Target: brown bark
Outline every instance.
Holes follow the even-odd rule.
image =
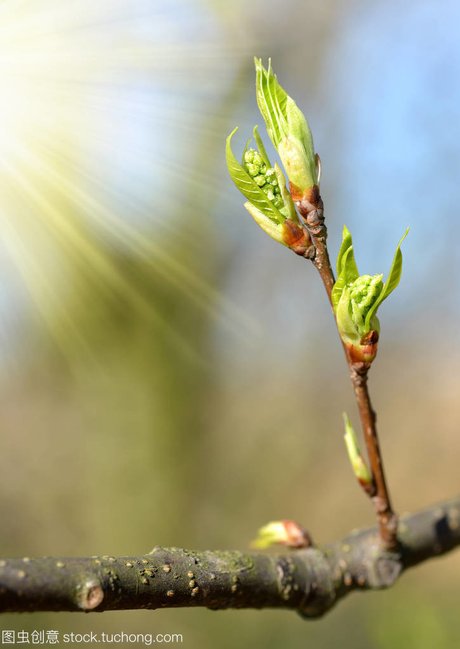
[[[370,367],[370,363],[355,362],[349,349],[342,342],[357,403],[371,471],[376,491],[371,495],[378,522],[381,540],[385,547],[389,550],[395,549],[398,545],[396,536],[398,521],[397,517],[392,508],[389,492],[386,481],[383,462],[376,425],[376,415],[372,407],[367,382],[367,375]],[[324,222],[323,204],[318,190],[316,199],[314,203],[304,200],[296,202],[296,206],[301,216],[312,241],[312,246],[308,255],[317,269],[324,285],[329,301],[332,307],[331,294],[335,281],[327,247],[327,229]],[[368,489],[363,490],[369,495]]]

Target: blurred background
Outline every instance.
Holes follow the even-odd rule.
[[[404,268],[401,286],[381,310],[382,340],[370,381],[394,503],[399,513],[421,508],[457,493],[459,390],[458,199],[460,168],[460,6],[453,0],[364,1],[312,0],[235,1],[215,0],[4,0],[0,5],[0,511],[2,556],[138,554],[162,544],[198,548],[247,548],[258,527],[273,519],[292,518],[304,524],[319,543],[340,538],[355,527],[373,525],[372,509],[356,485],[344,451],[341,414],[345,409],[358,424],[350,385],[327,302],[312,267],[262,234],[242,206],[243,200],[228,178],[223,152],[225,136],[238,124],[235,151],[261,121],[255,102],[253,56],[270,57],[282,84],[307,114],[323,167],[322,188],[334,260],[344,222],[352,230],[361,273],[388,272],[396,243],[408,224],[412,229],[403,246]],[[91,616],[63,614],[3,616],[1,628],[173,633],[183,633],[185,647],[321,647],[451,649],[460,639],[458,612],[460,555],[455,553],[407,573],[391,591],[349,597],[321,621],[304,622],[292,612],[179,610],[125,612]]]

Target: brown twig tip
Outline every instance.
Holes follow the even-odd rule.
[[[100,582],[94,578],[90,578],[79,588],[77,595],[77,604],[79,608],[85,611],[91,611],[95,609],[103,602],[104,596],[104,592]]]

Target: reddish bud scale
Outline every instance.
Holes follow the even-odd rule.
[[[363,489],[371,498],[375,496],[376,494],[376,487],[374,481],[370,483],[361,479],[358,478],[358,482]]]
[[[359,345],[354,345],[350,343],[345,344],[350,358],[353,363],[363,363],[370,364],[376,357],[378,349],[378,343],[379,335],[377,331],[372,330],[364,337],[363,337]]]
[[[298,255],[303,255],[307,249],[311,246],[311,241],[307,232],[291,219],[287,219],[283,224],[283,242]]]
[[[311,187],[303,191],[294,184],[295,183],[290,182],[289,187],[292,198],[294,202],[300,202],[304,201],[311,204],[312,208],[315,208],[319,206],[320,194],[318,185],[314,185]]]
[[[313,544],[312,540],[308,532],[293,520],[283,519],[285,520],[279,521],[283,524],[286,536],[284,540],[280,541],[280,543],[289,547],[297,549],[311,547]]]

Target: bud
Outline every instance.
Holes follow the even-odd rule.
[[[281,210],[286,209],[282,198],[277,176],[274,167],[267,168],[267,165],[259,152],[253,149],[247,149],[243,156],[243,166],[247,173],[262,190],[277,209]]]
[[[296,549],[309,547],[313,544],[310,536],[307,531],[302,528],[299,524],[291,520],[272,521],[259,529],[257,538],[251,543],[251,547],[258,549],[266,549],[272,545],[279,544]]]
[[[351,359],[355,362],[371,363],[376,356],[380,327],[379,321],[376,314],[379,306],[399,284],[402,270],[402,254],[400,248],[402,243],[408,232],[407,230],[398,244],[387,280],[383,284],[383,275],[359,275],[354,255],[351,233],[344,226],[342,243],[337,260],[337,279],[332,291],[331,298],[336,318],[339,333],[349,352]]]
[[[301,255],[310,245],[309,237],[300,224],[291,195],[286,188],[284,177],[278,165],[271,165],[256,126],[253,132],[258,149],[245,148],[241,165],[236,159],[231,148],[231,140],[237,128],[228,136],[226,147],[226,159],[229,172],[232,179],[236,186],[248,200],[244,205],[256,222],[269,236]]]
[[[372,476],[363,458],[360,450],[355,432],[346,413],[343,413],[345,428],[345,433],[344,438],[350,462],[356,478],[366,492],[373,494],[374,490],[374,484]]]
[[[315,154],[311,132],[305,117],[294,101],[279,84],[276,77],[271,68],[271,60],[266,70],[260,59],[255,58],[256,76],[256,95],[259,109],[265,121],[268,134],[279,154],[289,180],[292,197],[296,201],[305,200],[314,203],[318,195],[317,186],[319,182],[319,159]]]

